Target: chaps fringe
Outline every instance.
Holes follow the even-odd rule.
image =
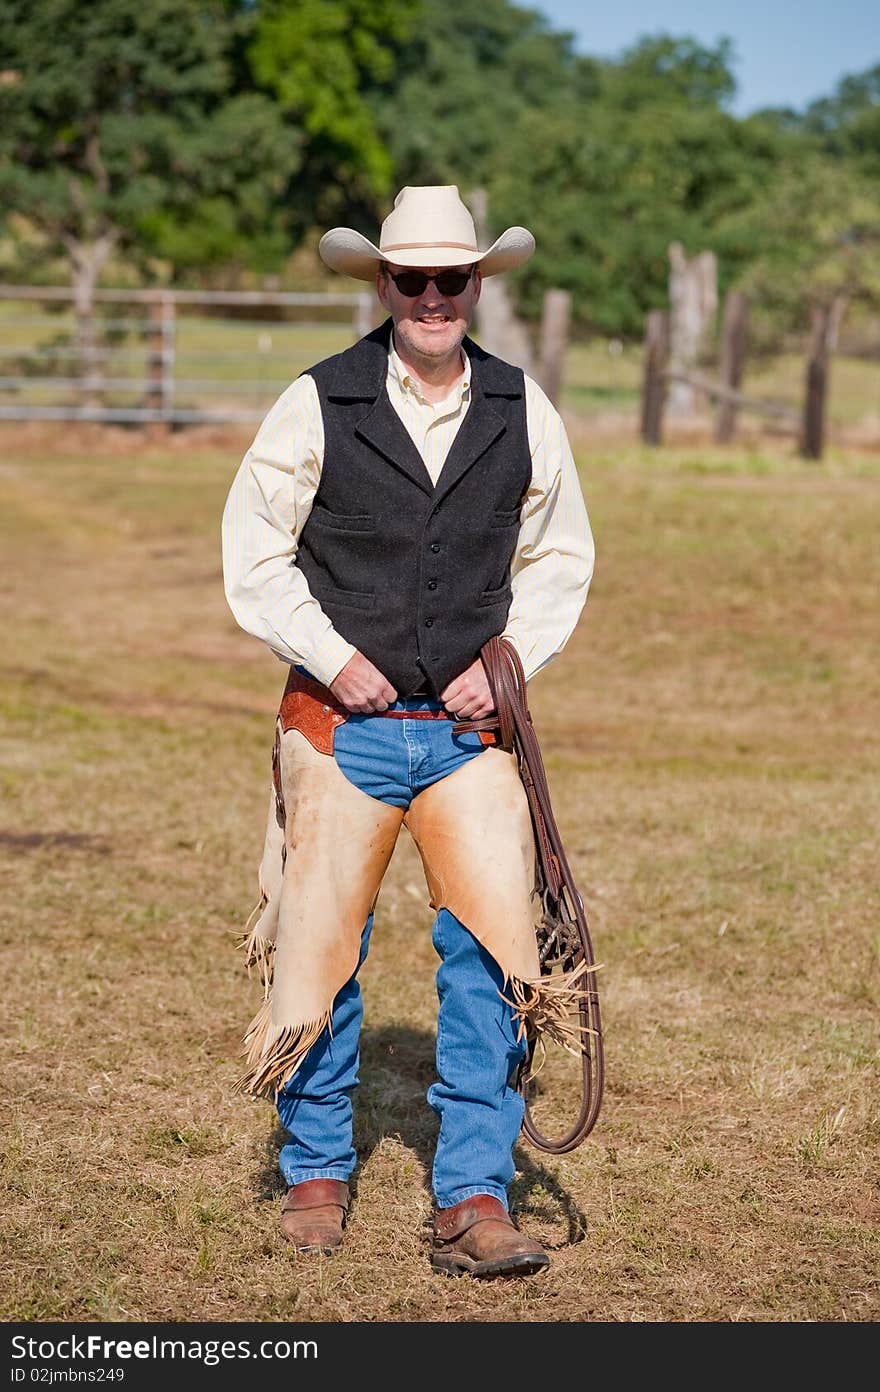
[[[518,1022],[518,1041],[527,1035],[536,1035],[538,1047],[542,1047],[548,1042],[555,1043],[579,1059],[582,1053],[585,1034],[597,1035],[597,1031],[586,1025],[580,1018],[580,1004],[589,1000],[592,991],[583,984],[583,978],[600,968],[583,961],[575,970],[531,980],[510,977],[509,984],[512,999],[502,994],[502,999],[512,1008],[514,1020]]]
[[[254,1096],[264,1096],[273,1101],[294,1074],[312,1046],[330,1024],[331,1016],[329,1009],[318,1020],[291,1027],[273,1025],[271,1018],[271,1000],[266,998],[251,1022],[244,1039],[244,1053],[250,1070],[234,1085],[234,1091]]]
[[[249,916],[243,931],[236,941],[235,948],[244,952],[246,973],[251,976],[252,969],[256,969],[263,989],[264,1002],[269,1000],[273,977],[276,939],[265,936],[260,930],[260,921],[268,901],[264,894]]]

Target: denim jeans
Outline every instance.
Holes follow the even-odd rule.
[[[436,1205],[446,1208],[476,1194],[489,1193],[507,1205],[507,1188],[515,1174],[512,1151],[522,1124],[524,1103],[510,1081],[526,1047],[517,1041],[511,1009],[501,997],[502,973],[495,962],[462,922],[444,908],[434,918],[432,942],[440,960],[436,981],[439,1000],[436,1045],[436,1075],[426,1099],[441,1121],[431,1177]],[[334,1000],[331,1030],[318,1040],[277,1100],[279,1119],[291,1136],[280,1152],[280,1169],[287,1185],[317,1178],[349,1179],[357,1162],[352,1142],[352,1096],[358,1083],[360,1031],[363,1015],[358,973],[368,954],[372,914],[364,926],[358,968]],[[335,730],[334,754],[341,771],[366,794],[404,808],[421,791],[483,751],[476,733],[453,734],[451,721],[354,716]],[[440,703],[415,698],[394,703],[392,709],[440,709]]]

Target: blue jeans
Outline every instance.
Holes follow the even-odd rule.
[[[439,1000],[436,1046],[436,1078],[426,1097],[441,1122],[431,1178],[436,1205],[446,1208],[476,1194],[490,1193],[507,1205],[507,1188],[515,1174],[512,1152],[522,1124],[524,1102],[511,1083],[526,1046],[518,1041],[510,1007],[501,999],[502,973],[495,962],[464,925],[446,909],[441,909],[434,920],[432,942],[440,960],[436,981]],[[367,956],[373,915],[363,929],[359,967],[335,998],[331,1029],[320,1038],[278,1098],[278,1116],[291,1137],[280,1152],[280,1169],[287,1185],[317,1178],[349,1179],[357,1163],[352,1141],[352,1095],[358,1083],[360,1030],[364,1011],[357,975]],[[476,733],[452,734],[452,721],[391,719],[378,716],[352,716],[335,731],[334,754],[341,771],[364,792],[385,802],[406,808],[416,794],[483,751]],[[440,709],[440,703],[413,699],[394,703],[392,709]]]

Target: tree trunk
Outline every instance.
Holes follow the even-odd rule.
[[[77,322],[77,338],[80,397],[80,405],[85,408],[97,409],[103,404],[99,380],[104,376],[101,361],[101,350],[94,317],[94,293],[99,277],[111,254],[116,238],[109,233],[87,243],[68,241],[68,251],[71,259],[75,314]]]

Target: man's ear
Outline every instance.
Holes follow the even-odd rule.
[[[381,268],[377,271],[376,278],[376,292],[381,303],[386,309],[390,307],[388,297],[388,281],[387,272]]]
[[[479,300],[481,292],[483,280],[481,271],[478,266],[474,273],[473,280],[473,303],[476,304]]]

